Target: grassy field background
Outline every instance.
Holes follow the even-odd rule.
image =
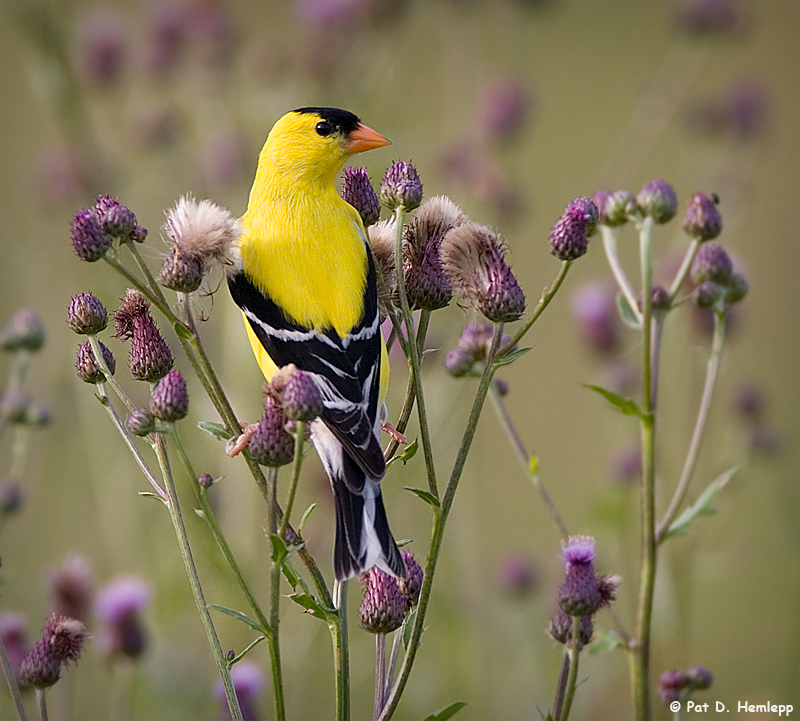
[[[675,26],[678,3],[603,1],[461,1],[364,3],[362,13],[320,16],[337,3],[230,2],[189,27],[195,7],[143,2],[4,2],[0,3],[0,325],[20,306],[32,307],[44,318],[48,342],[32,363],[26,387],[52,409],[52,424],[35,432],[22,482],[24,505],[0,530],[0,612],[22,611],[34,641],[50,605],[46,574],[74,553],[87,559],[98,588],[120,574],[136,574],[152,586],[147,649],[135,669],[112,667],[91,648],[51,693],[52,718],[108,719],[115,694],[131,694],[133,719],[215,719],[214,673],[165,509],[136,495],[147,486],[92,393],[74,374],[77,339],[64,322],[69,299],[90,290],[113,310],[126,287],[109,267],[80,263],[69,244],[71,216],[101,192],[117,195],[151,232],[143,252],[156,269],[166,249],[159,232],[166,211],[184,192],[213,199],[238,215],[244,211],[258,152],[273,121],[295,106],[327,105],[351,109],[395,144],[362,158],[376,183],[394,158],[415,161],[427,195],[448,194],[475,220],[494,225],[511,245],[510,261],[531,306],[559,269],[547,246],[547,231],[570,199],[603,188],[637,190],[656,176],[671,182],[681,203],[679,218],[656,232],[657,279],[687,245],[678,221],[695,191],[718,192],[725,228],[720,240],[746,274],[751,288],[732,329],[692,498],[719,472],[742,465],[715,505],[718,511],[666,546],[656,584],[653,671],[703,664],[716,676],[702,701],[800,703],[798,431],[800,427],[800,306],[798,302],[800,157],[800,5],[786,0],[736,3],[740,22],[727,33],[691,34]],[[418,719],[459,698],[469,702],[458,719],[533,719],[552,702],[561,649],[545,634],[563,571],[557,530],[517,462],[491,408],[486,408],[453,511],[420,655],[396,719]],[[637,489],[614,479],[609,459],[620,446],[637,438],[635,422],[615,414],[581,384],[604,382],[603,364],[588,351],[570,312],[570,297],[583,284],[610,276],[597,239],[527,340],[533,350],[501,374],[511,386],[507,404],[570,531],[596,536],[601,570],[623,576],[616,613],[632,628],[638,580]],[[198,384],[190,383],[191,413],[183,432],[198,470],[226,477],[213,493],[223,525],[253,584],[266,600],[269,564],[263,502],[240,461],[231,461],[193,422],[216,417]],[[658,507],[664,509],[686,451],[701,388],[709,337],[695,331],[689,306],[670,316],[664,341]],[[291,719],[325,719],[333,717],[333,675],[327,629],[286,600],[281,611],[287,702]],[[442,369],[443,357],[473,313],[454,305],[434,315],[425,378],[440,475],[448,471],[465,422],[475,382],[450,378]],[[260,379],[235,308],[224,288],[204,301],[206,344],[239,416],[253,420],[261,411]],[[630,717],[627,659],[618,651],[583,661],[574,719],[620,719]],[[424,560],[430,528],[429,509],[402,487],[426,485],[420,459],[387,475],[383,487],[393,529]],[[309,547],[329,577],[333,526],[327,482],[313,453],[305,467],[297,508],[319,503],[307,529]],[[186,519],[209,601],[245,607],[202,523],[188,513]],[[351,592],[353,719],[371,715],[373,638],[358,628],[356,589]],[[488,92],[506,82],[527,102],[521,126],[507,139],[483,142]],[[733,409],[735,390],[752,380],[766,397],[766,423],[780,443],[753,453],[746,425]],[[697,121],[705,108],[744,88],[754,97],[755,121],[749,133]],[[121,45],[120,67],[104,82],[85,57],[92,31]],[[528,593],[512,596],[501,582],[499,568],[511,554],[531,562],[536,582]],[[175,61],[157,55],[161,12],[181,16]],[[224,648],[243,649],[253,635],[231,619],[216,619]],[[144,405],[147,390],[126,375],[127,348],[109,339],[123,384]],[[400,410],[406,381],[403,363],[396,363],[389,399],[391,416]],[[621,240],[623,262],[635,278],[635,237],[632,231]],[[2,437],[0,475],[11,467],[12,433]],[[623,340],[622,358],[638,358],[633,336]],[[265,719],[273,709],[267,688],[258,700]],[[261,646],[251,656],[268,673],[267,654]],[[178,478],[187,510],[191,504],[187,478]],[[8,695],[2,691],[0,716],[11,717]],[[1,357],[0,379],[8,373],[8,357]],[[176,367],[189,366],[176,350]]]

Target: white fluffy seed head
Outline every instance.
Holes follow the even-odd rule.
[[[207,263],[216,261],[228,266],[233,266],[238,255],[238,240],[241,233],[241,228],[237,219],[226,209],[208,200],[197,201],[190,196],[182,196],[173,208],[168,211],[164,230],[174,245],[184,253],[202,258]]]

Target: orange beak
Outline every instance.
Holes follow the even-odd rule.
[[[359,124],[357,128],[348,134],[346,146],[348,153],[357,153],[385,146],[390,145],[391,141],[365,125]]]

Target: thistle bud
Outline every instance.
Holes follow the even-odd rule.
[[[134,577],[119,577],[100,591],[94,608],[100,623],[97,640],[98,647],[105,656],[119,655],[133,658],[139,656],[144,649],[146,641],[146,633],[140,616],[150,601],[150,590],[144,582]]]
[[[406,568],[406,577],[397,581],[399,591],[406,601],[406,609],[408,610],[416,606],[419,599],[424,577],[424,573],[422,569],[416,561],[412,553],[406,551],[402,551],[402,555]]]
[[[558,602],[564,612],[571,616],[579,616],[590,615],[596,612],[600,607],[602,600],[593,566],[594,556],[594,539],[587,536],[572,536],[566,546],[562,545],[563,551],[563,558],[566,568],[566,577],[558,590]]]
[[[587,198],[576,198],[567,205],[564,212],[551,229],[549,236],[549,241],[552,254],[561,260],[568,261],[575,260],[586,253],[588,246],[588,235],[593,232],[599,217],[596,204]]]
[[[188,413],[188,395],[185,381],[179,371],[172,370],[163,377],[154,388],[150,398],[149,407],[153,415],[166,422],[173,422],[183,419]]]
[[[202,283],[204,271],[204,263],[200,257],[185,253],[176,248],[163,262],[159,275],[159,282],[166,287],[177,292],[190,293],[198,289]]]
[[[0,519],[16,514],[21,507],[23,502],[23,493],[20,484],[4,478],[0,478]]]
[[[642,189],[637,197],[638,207],[643,215],[651,217],[656,224],[664,224],[673,218],[677,211],[677,199],[671,185],[662,179],[649,181]]]
[[[37,401],[33,401],[27,406],[24,423],[29,426],[34,427],[44,427],[50,424],[52,417],[50,408],[47,404]]]
[[[5,390],[0,397],[0,417],[8,423],[17,424],[25,424],[28,408],[31,402],[30,396],[23,390],[11,387]]]
[[[198,475],[197,482],[201,488],[206,489],[210,488],[214,484],[214,480],[212,476],[207,473]]]
[[[621,324],[616,305],[616,293],[613,286],[597,282],[587,284],[577,289],[574,293],[571,300],[571,310],[585,342],[591,350],[603,355],[613,354],[619,347],[621,340]]]
[[[409,299],[414,307],[433,310],[445,307],[450,301],[452,294],[451,283],[444,270],[440,253],[440,248],[445,234],[455,227],[459,227],[467,222],[467,218],[456,205],[445,196],[436,196],[425,201],[420,207],[412,223],[405,229],[403,247],[405,284]]]
[[[729,304],[733,304],[739,302],[744,299],[749,289],[747,281],[743,274],[735,272],[731,274],[725,287],[725,299]]]
[[[94,210],[85,209],[75,213],[72,225],[72,240],[73,248],[80,259],[89,262],[94,262],[102,258],[111,247],[113,242],[111,235],[104,229]]]
[[[149,302],[137,291],[129,289],[114,317],[116,328],[116,337],[123,340],[133,338],[128,362],[134,379],[154,382],[162,378],[173,365],[172,354],[149,313]]]
[[[658,690],[662,703],[667,704],[681,699],[681,693],[688,685],[688,678],[684,672],[674,669],[663,672],[658,683]]]
[[[55,656],[52,649],[46,639],[42,638],[36,644],[21,661],[17,676],[21,684],[39,689],[46,689],[51,687],[59,680],[61,673],[61,664]]]
[[[491,324],[481,323],[470,323],[463,330],[459,338],[457,347],[470,354],[474,360],[483,360],[489,352],[493,337],[493,332]]]
[[[366,585],[364,598],[359,611],[362,628],[372,633],[380,633],[387,634],[399,628],[403,621],[405,616],[407,604],[406,600],[400,593],[396,579],[377,567],[372,567],[366,575]]]
[[[705,241],[715,238],[722,232],[722,219],[717,207],[718,199],[716,195],[710,197],[702,193],[697,193],[691,200],[687,208],[683,223],[684,230],[690,237],[699,241]]]
[[[119,239],[119,243],[136,242],[144,242],[148,231],[141,226],[137,225],[137,220],[134,213],[117,199],[109,195],[99,195],[93,209],[100,223],[104,229],[111,237]]]
[[[271,396],[267,396],[264,413],[257,429],[250,440],[249,449],[254,460],[262,465],[277,467],[290,463],[294,455],[294,439],[284,428],[286,419],[281,409]]]
[[[145,408],[140,408],[132,411],[126,421],[126,427],[129,432],[136,436],[143,437],[154,431],[156,426],[155,418],[151,412]]]
[[[520,598],[532,591],[536,588],[538,575],[532,559],[525,553],[510,553],[499,560],[497,571],[497,579],[501,588],[508,596]]]
[[[8,323],[0,332],[0,348],[9,351],[26,350],[32,352],[39,350],[45,342],[45,329],[41,318],[37,312],[32,309],[23,307],[16,310],[11,317]]]
[[[595,192],[593,199],[598,209],[599,223],[612,227],[621,225],[628,222],[629,218],[635,214],[638,208],[636,197],[629,191],[621,190],[612,192],[601,190]]]
[[[358,211],[365,228],[377,222],[380,216],[380,202],[369,178],[366,168],[360,167],[348,167],[344,173],[341,197]]]
[[[552,620],[549,632],[553,639],[565,645],[571,645],[572,639],[573,617],[560,610]],[[593,634],[593,621],[590,615],[580,616],[578,647],[579,650],[592,641]]]
[[[76,371],[80,379],[87,383],[96,384],[105,381],[105,376],[98,363],[95,357],[89,340],[79,347],[76,359]],[[116,362],[112,353],[103,343],[98,341],[103,357],[105,363],[112,375],[116,372]]]
[[[492,322],[510,322],[518,319],[525,310],[525,297],[516,279],[504,259],[508,249],[505,243],[488,227],[469,222],[454,228],[447,233],[441,243],[441,256],[445,270],[453,283],[470,302]]]
[[[444,366],[446,371],[451,375],[457,378],[467,375],[474,364],[476,359],[472,354],[460,347],[455,347],[448,352],[444,360]]]
[[[733,268],[732,262],[726,251],[719,245],[709,243],[702,246],[699,250],[692,264],[691,271],[692,281],[697,285],[706,281],[711,281],[724,285],[729,281]]]
[[[47,577],[51,595],[51,609],[54,615],[67,617],[85,622],[88,618],[94,592],[92,575],[87,561],[82,556],[72,555],[65,560],[61,567],[51,570]]]
[[[395,265],[396,222],[394,218],[386,221],[380,221],[368,227],[368,234],[374,260],[383,282],[379,284],[379,308],[382,317],[386,317],[393,306],[398,306],[397,293],[397,283]]]
[[[420,205],[423,195],[422,183],[413,164],[402,161],[395,161],[387,171],[380,184],[380,199],[383,205],[392,210],[402,206],[408,211],[416,208]]]
[[[712,281],[705,281],[699,284],[694,292],[694,301],[699,308],[709,308],[715,306],[725,295],[725,288],[719,284]]]
[[[651,288],[651,306],[653,310],[665,310],[669,308],[669,293],[664,287],[658,284],[654,284]],[[637,304],[641,311],[643,308],[643,294],[640,292]]]
[[[283,391],[283,409],[287,418],[299,421],[310,422],[321,414],[324,408],[320,392],[311,374],[301,371],[297,371],[288,380]]]
[[[82,293],[73,297],[70,303],[67,319],[69,327],[78,334],[94,335],[105,329],[108,323],[108,314],[101,302],[91,293]]]
[[[686,675],[689,687],[695,690],[704,690],[710,688],[713,682],[713,674],[706,668],[699,666],[695,666],[688,669]]]

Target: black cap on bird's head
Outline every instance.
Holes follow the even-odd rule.
[[[390,141],[375,131],[362,124],[358,116],[349,111],[335,108],[319,107],[303,107],[292,111],[296,113],[313,115],[320,119],[315,126],[315,132],[322,137],[337,135],[347,139],[346,148],[348,153],[361,152],[390,144]]]

